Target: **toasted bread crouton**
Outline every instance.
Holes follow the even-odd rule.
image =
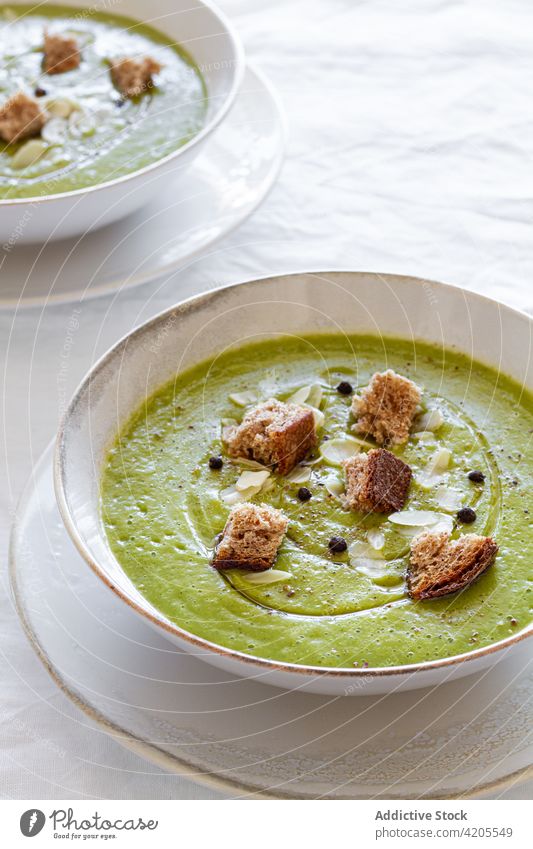
[[[317,444],[317,438],[313,411],[295,404],[280,402],[274,399],[269,399],[246,414],[241,424],[227,429],[224,436],[230,456],[247,458],[275,468],[279,474],[284,475],[291,471]]]
[[[384,449],[374,449],[366,453],[361,453],[343,462],[346,480],[346,502],[350,509],[360,511],[382,513],[401,510],[405,503],[412,475],[410,467],[390,452]]]
[[[12,143],[38,134],[46,122],[47,117],[37,101],[22,92],[18,92],[7,101],[0,109],[0,136],[6,143]]]
[[[375,373],[371,379],[369,385],[357,396],[353,396],[352,411],[356,420],[355,431],[360,434],[373,436],[378,444],[401,444],[406,442],[421,398],[421,391],[415,383],[389,369],[383,373]]]
[[[111,63],[111,79],[116,88],[126,97],[131,98],[141,94],[153,85],[153,75],[162,71],[162,66],[158,62],[150,57],[146,57],[141,60],[137,60],[126,57],[121,59],[115,60]]]
[[[450,541],[448,532],[431,533],[427,532],[416,537],[411,544],[410,564],[407,575],[409,595],[415,599],[430,599],[445,595],[465,588],[481,575],[492,562],[498,550],[496,542],[490,537],[485,537],[475,534],[467,534],[454,541]]]
[[[52,75],[64,73],[75,69],[79,67],[81,60],[81,56],[77,40],[73,37],[56,34],[50,34],[45,30],[44,41],[44,52],[43,69],[47,74]]]
[[[264,571],[272,567],[288,525],[288,519],[281,511],[263,504],[242,503],[233,507],[226,523],[221,540],[216,549],[213,565],[220,570],[231,568],[240,568],[255,571]]]

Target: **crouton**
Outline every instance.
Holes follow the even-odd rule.
[[[350,509],[361,511],[382,513],[401,510],[405,503],[412,475],[410,467],[390,452],[384,449],[374,449],[366,453],[361,453],[345,461],[344,466],[346,481],[346,502]]]
[[[12,143],[38,134],[46,122],[47,117],[37,101],[22,92],[18,92],[4,103],[0,110],[0,136],[6,143]]]
[[[45,30],[44,39],[44,52],[43,69],[47,74],[52,75],[64,73],[75,69],[79,67],[81,60],[81,56],[77,40],[73,37],[56,34],[50,34]]]
[[[482,574],[492,562],[498,550],[496,542],[490,537],[485,537],[474,534],[467,534],[452,542],[447,532],[426,532],[416,537],[411,543],[410,563],[407,575],[407,579],[409,595],[415,599],[431,599],[464,589]]]
[[[240,425],[229,428],[225,431],[224,436],[230,456],[247,458],[275,468],[279,474],[284,475],[291,471],[317,444],[317,438],[313,411],[295,404],[280,402],[274,399],[270,399],[256,407],[247,414]]]
[[[232,508],[224,529],[222,537],[216,549],[213,565],[220,570],[231,568],[240,568],[255,571],[264,571],[272,567],[288,525],[288,519],[281,511],[263,504],[240,503]]]
[[[421,391],[415,383],[391,370],[381,373],[375,373],[367,387],[363,389],[359,396],[354,396],[352,403],[352,411],[356,420],[355,431],[360,434],[373,436],[378,444],[401,444],[406,442],[421,398]]]
[[[146,57],[141,60],[137,60],[126,57],[121,59],[115,60],[111,63],[111,79],[116,88],[126,97],[131,98],[141,94],[153,85],[153,75],[162,71],[162,66],[158,62],[150,57]]]

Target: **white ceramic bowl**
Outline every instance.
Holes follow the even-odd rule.
[[[231,286],[193,298],[163,313],[124,338],[98,362],[80,386],[66,412],[59,430],[55,459],[55,485],[59,507],[67,529],[80,552],[98,576],[129,606],[177,645],[230,672],[242,676],[260,676],[265,683],[334,695],[379,693],[428,686],[468,674],[499,660],[501,653],[533,632],[533,625],[498,643],[456,657],[404,666],[374,669],[325,669],[271,662],[233,651],[193,636],[171,622],[144,598],[120,567],[108,546],[99,511],[99,480],[105,455],[119,428],[148,395],[178,372],[251,335],[330,331],[363,332],[423,340],[460,350],[499,369],[529,388],[533,388],[532,319],[499,303],[455,287],[409,277],[351,272],[332,272],[281,276]]]
[[[124,217],[149,201],[163,186],[170,170],[183,173],[199,152],[206,141],[223,119],[232,105],[242,80],[245,65],[243,49],[231,25],[216,8],[201,0],[122,0],[93,0],[62,0],[61,4],[74,10],[90,8],[149,22],[157,29],[184,46],[201,69],[208,91],[208,115],[203,129],[185,145],[158,161],[128,175],[83,189],[29,199],[0,200],[0,246],[13,251],[18,244],[41,242],[75,236],[98,228]],[[15,8],[22,0],[14,0],[9,6]]]

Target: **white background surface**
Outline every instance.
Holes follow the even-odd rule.
[[[156,312],[191,294],[227,282],[288,270],[346,268],[416,274],[464,285],[526,309],[533,309],[533,9],[529,2],[429,0],[390,2],[355,0],[222,0],[221,5],[234,18],[250,57],[270,76],[280,92],[288,114],[290,135],[287,160],[274,192],[252,219],[205,257],[166,280],[90,302],[0,312],[0,345],[3,381],[2,487],[0,491],[1,549],[5,565],[9,528],[16,501],[36,459],[54,434],[61,409],[90,364],[120,336]],[[58,692],[27,645],[11,606],[4,569],[0,615],[0,796],[7,798],[214,798],[219,795],[162,772],[123,749],[96,728]],[[531,798],[532,783],[504,794],[511,798]]]

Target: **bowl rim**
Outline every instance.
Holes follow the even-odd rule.
[[[340,269],[332,270],[306,270],[275,274],[229,284],[194,295],[165,309],[124,335],[96,361],[79,384],[61,417],[54,446],[53,467],[54,488],[59,511],[66,529],[76,548],[95,574],[123,601],[133,610],[158,628],[191,645],[231,661],[254,667],[259,671],[294,674],[315,678],[338,679],[371,679],[402,676],[406,678],[416,673],[444,668],[473,661],[508,648],[533,634],[533,621],[517,633],[475,650],[434,660],[396,666],[357,668],[315,666],[283,662],[259,657],[228,648],[193,634],[176,624],[164,619],[163,614],[155,615],[140,604],[127,597],[94,558],[82,539],[69,506],[65,481],[65,443],[70,421],[95,377],[116,357],[130,340],[140,338],[171,315],[176,314],[180,317],[219,298],[236,289],[259,287],[263,282],[305,276],[359,275],[385,279],[400,279],[420,285],[428,284],[449,289],[526,319],[533,329],[533,317],[524,311],[507,305],[497,300],[457,285],[411,275]]]
[[[0,210],[30,204],[46,203],[84,196],[104,189],[113,187],[144,176],[169,163],[207,138],[212,134],[225,117],[233,105],[243,80],[245,67],[245,54],[243,45],[233,25],[226,14],[219,9],[211,0],[193,0],[198,6],[208,9],[218,20],[222,28],[220,34],[226,34],[230,41],[234,55],[232,67],[233,77],[230,87],[222,103],[202,129],[184,144],[165,156],[141,168],[116,178],[82,188],[45,195],[8,199],[0,199]],[[14,0],[13,7],[23,0]]]

